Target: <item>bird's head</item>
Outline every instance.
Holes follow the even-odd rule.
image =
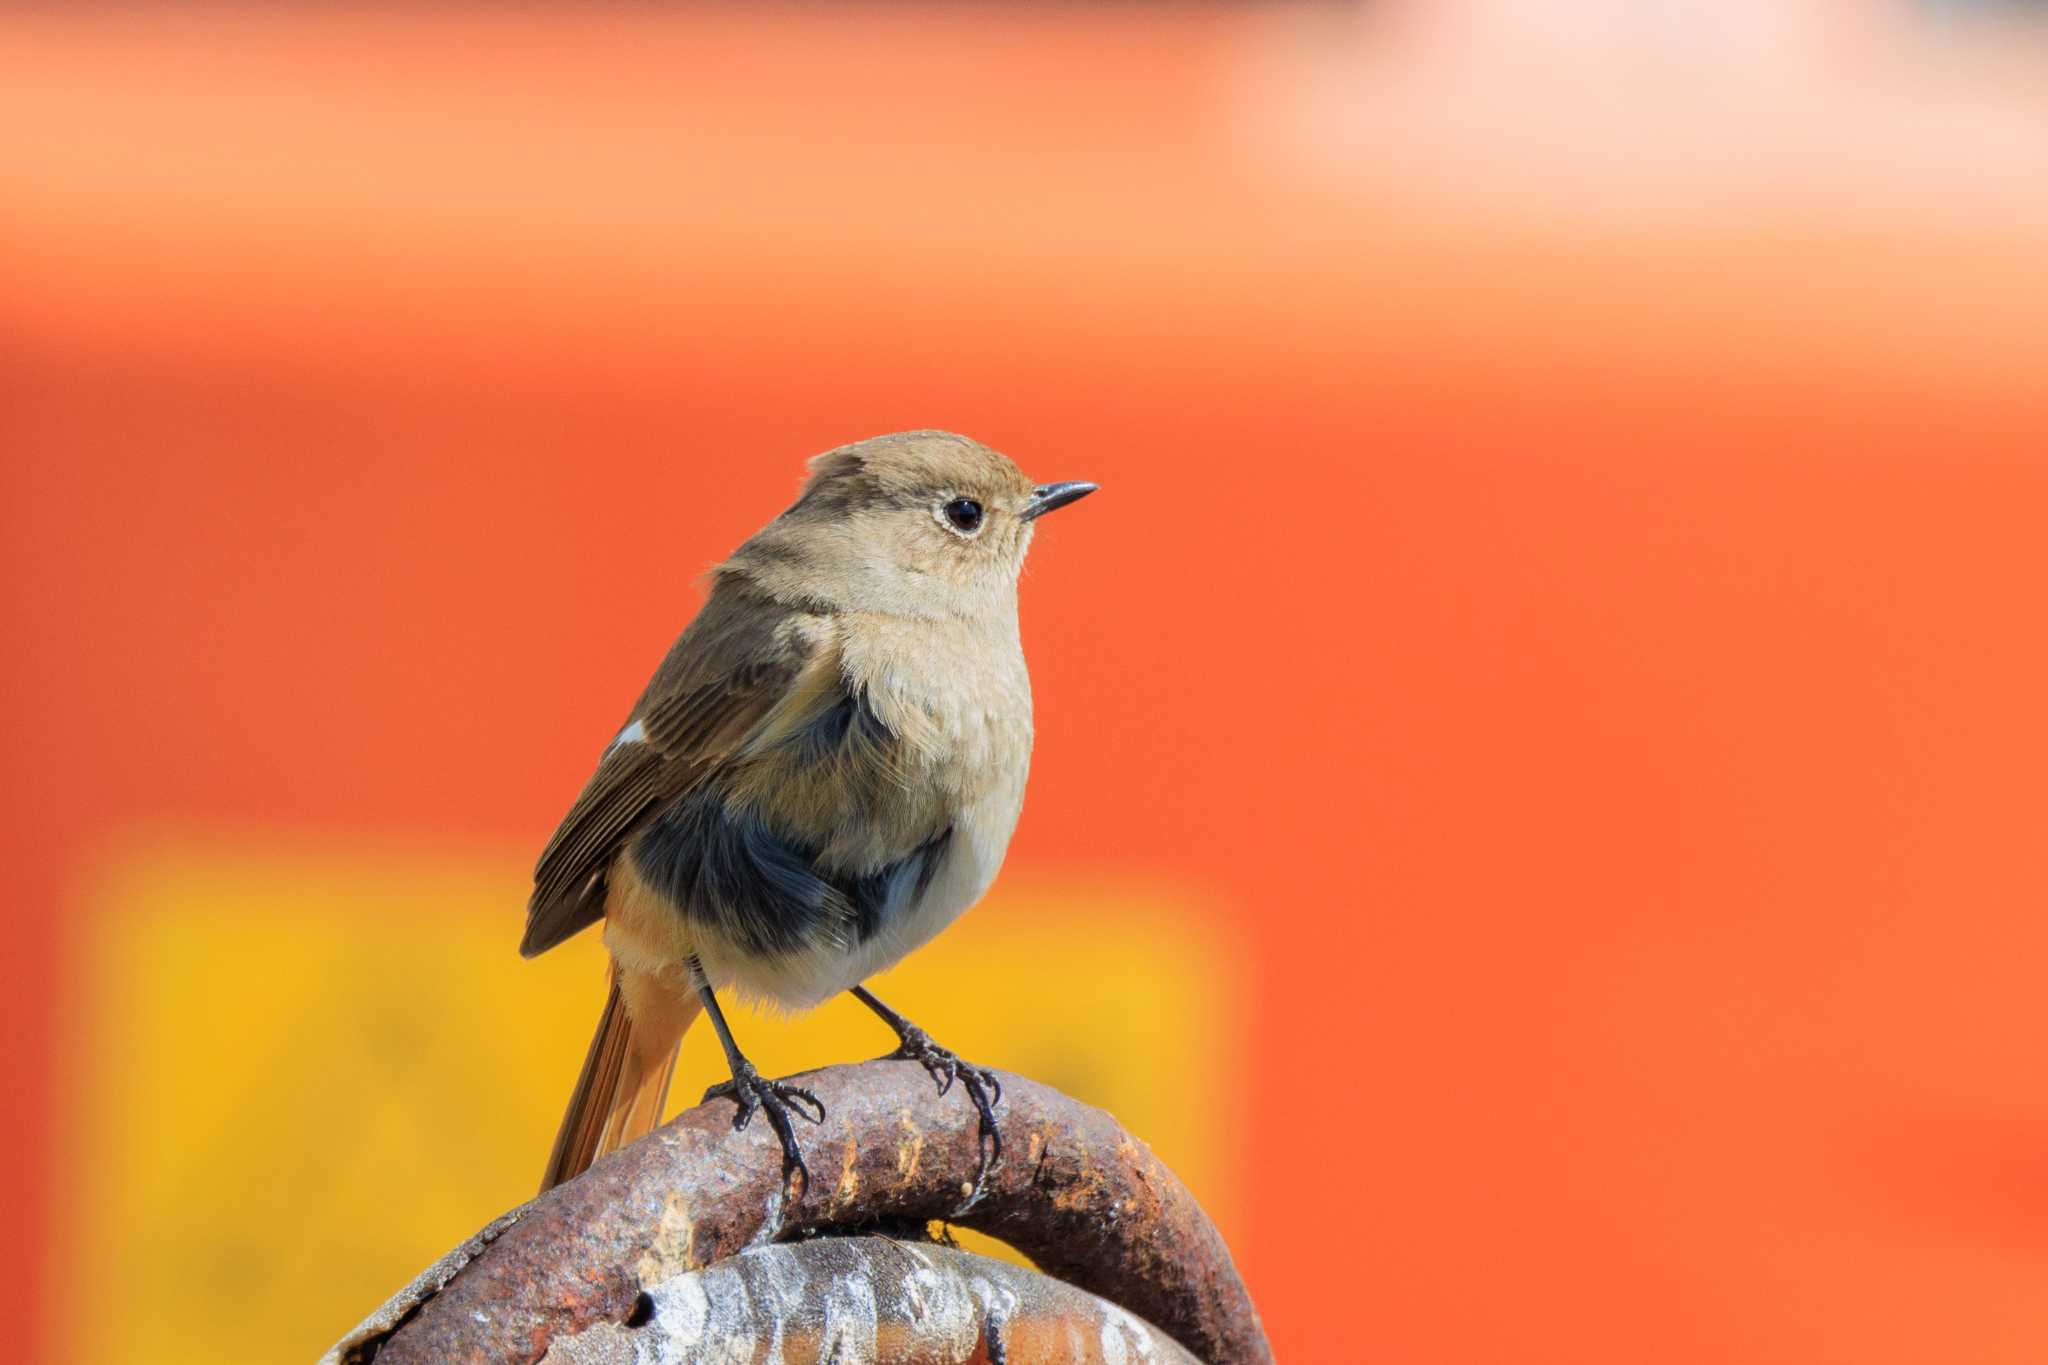
[[[1079,481],[1034,485],[1007,456],[963,436],[929,429],[876,437],[816,456],[799,501],[740,549],[734,563],[785,597],[793,591],[842,608],[914,616],[971,615],[1010,602],[1039,516],[1094,492],[1095,485]]]

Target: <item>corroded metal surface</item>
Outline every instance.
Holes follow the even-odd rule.
[[[757,1247],[703,1270],[676,1276],[653,1288],[627,1325],[604,1321],[574,1335],[556,1336],[542,1365],[692,1365],[706,1361],[844,1361],[915,1361],[922,1365],[967,1365],[971,1362],[1031,1362],[1035,1365],[1197,1365],[1193,1357],[1159,1331],[1121,1308],[1047,1275],[950,1248],[871,1237],[830,1238]]]
[[[1026,1254],[1040,1267],[1155,1324],[1200,1359],[1223,1365],[1272,1359],[1257,1317],[1218,1234],[1183,1186],[1146,1147],[1103,1113],[1026,1079],[1003,1074],[1004,1159],[974,1188],[980,1147],[974,1110],[956,1094],[940,1097],[925,1070],[912,1062],[879,1061],[804,1075],[828,1108],[825,1124],[799,1130],[815,1184],[795,1199],[782,1181],[779,1149],[764,1123],[734,1132],[730,1101],[714,1101],[684,1112],[655,1133],[526,1205],[438,1289],[379,1311],[396,1329],[364,1325],[330,1355],[338,1362],[539,1361],[557,1339],[629,1320],[641,1293],[753,1247],[823,1229],[858,1230],[880,1222],[940,1219],[988,1232]]]

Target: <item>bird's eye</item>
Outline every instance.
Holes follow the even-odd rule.
[[[972,535],[981,528],[984,518],[983,505],[974,500],[962,497],[950,500],[939,509],[943,519],[950,528],[963,535]]]

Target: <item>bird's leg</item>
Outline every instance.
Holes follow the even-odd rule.
[[[732,1097],[738,1106],[733,1128],[745,1129],[757,1110],[766,1114],[783,1150],[785,1180],[792,1170],[801,1178],[800,1195],[809,1185],[809,1174],[796,1141],[791,1120],[792,1113],[814,1124],[822,1122],[825,1107],[810,1090],[784,1082],[765,1079],[738,1049],[714,993],[694,957],[688,964],[691,980],[718,1037],[733,1075],[730,1081],[711,1086],[704,1094],[705,1101],[719,1097]]]
[[[994,1111],[1001,1101],[1002,1087],[995,1071],[963,1061],[953,1052],[936,1044],[926,1032],[887,1006],[864,987],[856,987],[850,992],[896,1032],[901,1044],[892,1057],[918,1061],[932,1075],[942,1095],[948,1092],[957,1079],[979,1112],[981,1138],[986,1139],[987,1147],[976,1183],[1001,1156],[1001,1139]]]

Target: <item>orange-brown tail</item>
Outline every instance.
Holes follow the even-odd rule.
[[[660,1122],[682,1037],[703,1007],[689,987],[639,972],[626,973],[614,962],[605,1005],[562,1123],[540,1188],[543,1192],[583,1172],[598,1158],[648,1133]]]

